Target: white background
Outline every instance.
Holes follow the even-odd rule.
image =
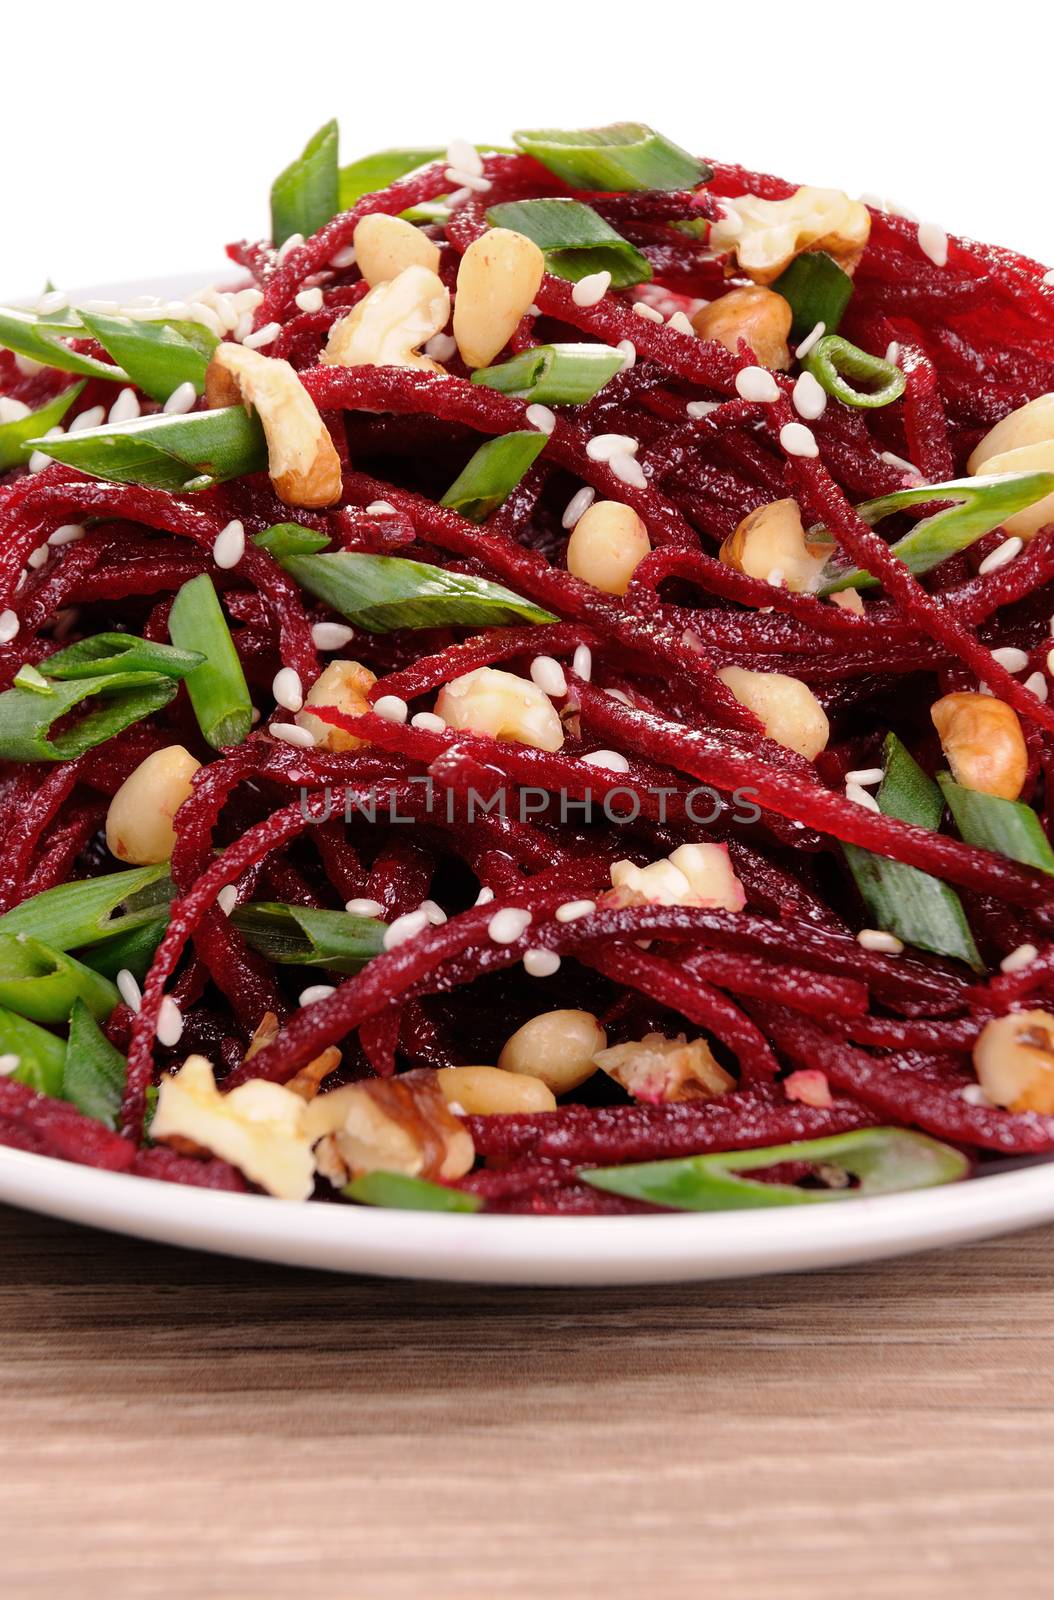
[[[795,0],[626,6],[617,0],[420,4],[412,0],[283,5],[111,0],[67,4],[10,5],[0,35],[4,70],[4,219],[0,232],[0,295],[35,293],[49,276],[61,288],[217,266],[228,239],[267,233],[269,181],[328,117],[339,117],[343,160],[392,144],[445,143],[454,136],[504,142],[514,126],[581,126],[623,119],[647,120],[691,149],[818,184],[889,195],[927,220],[1054,261],[1054,229],[1049,182],[1052,130],[1050,59],[1054,28],[1046,0],[1005,0],[982,9],[970,0],[875,0]]]

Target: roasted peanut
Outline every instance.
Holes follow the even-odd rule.
[[[537,244],[520,233],[502,228],[492,228],[473,242],[463,255],[458,271],[453,324],[454,336],[465,364],[474,368],[486,367],[504,347],[536,295],[544,273],[544,257]]]
[[[447,1103],[469,1115],[529,1114],[556,1110],[556,1100],[550,1088],[537,1077],[520,1075],[514,1072],[490,1066],[466,1066],[442,1069],[438,1073],[439,1083]]]
[[[985,458],[982,470],[985,476],[1032,472],[1054,472],[1054,437],[1047,440],[1024,445]],[[1003,524],[1006,534],[1028,541],[1043,528],[1054,521],[1054,491],[1024,509],[1008,517]]]
[[[312,705],[332,706],[349,716],[359,716],[371,709],[367,696],[377,679],[371,671],[354,660],[332,660],[306,694],[305,708],[296,714],[295,722],[312,733],[318,748],[334,751],[347,751],[361,748],[370,741],[355,736],[338,726],[311,714],[306,708]]]
[[[987,464],[990,460],[1021,448],[1054,440],[1054,393],[1046,393],[1012,411],[991,429],[975,447],[968,460],[967,469],[972,476],[990,471]]]
[[[560,719],[548,696],[533,683],[506,671],[484,667],[465,674],[443,687],[436,701],[436,712],[451,728],[470,731],[551,751],[560,749],[565,739]]]
[[[606,1034],[594,1014],[583,1010],[565,1009],[538,1014],[520,1027],[506,1042],[498,1058],[498,1066],[511,1073],[525,1075],[542,1081],[554,1095],[568,1094],[596,1072],[595,1055],[606,1046]]]
[[[782,499],[757,508],[745,517],[720,547],[719,560],[751,577],[786,587],[792,593],[811,592],[818,588],[820,572],[832,549],[830,544],[809,541],[804,530],[798,505],[794,499]]]
[[[288,505],[317,509],[337,502],[342,492],[342,471],[337,451],[318,411],[291,364],[235,343],[222,343],[215,349],[206,373],[205,399],[210,409],[243,403],[247,411],[255,408],[267,441],[269,475],[279,498]]]
[[[762,367],[787,371],[792,361],[788,342],[793,318],[791,307],[782,296],[772,290],[754,286],[734,289],[700,309],[692,318],[692,327],[701,338],[717,342],[736,355],[741,338],[747,343]]]
[[[1010,706],[992,696],[965,691],[946,695],[931,707],[931,716],[956,782],[966,788],[1015,801],[1020,794],[1027,773],[1028,754],[1019,719]]]
[[[589,507],[575,525],[566,549],[567,568],[572,574],[604,593],[622,595],[626,593],[635,570],[652,548],[644,523],[630,506],[614,501],[597,501]]]
[[[1042,1010],[1031,1010],[1009,1014],[987,1022],[974,1045],[973,1058],[979,1082],[987,1097],[995,1104],[1017,1112],[1029,1111],[1049,1115],[1054,1114],[1054,1015]]]
[[[769,737],[811,761],[826,747],[830,732],[828,719],[820,703],[806,683],[790,675],[753,671],[728,665],[716,673],[740,703],[755,713],[762,722]]]
[[[107,811],[106,836],[108,850],[120,860],[138,865],[158,864],[169,860],[176,842],[173,820],[176,812],[192,792],[192,781],[201,764],[181,745],[173,745],[154,752],[139,764],[114,794]]]
[[[357,264],[364,280],[371,288],[391,281],[409,266],[422,266],[435,274],[440,262],[439,246],[419,228],[402,218],[381,213],[376,213],[362,219],[354,231],[353,242]]]

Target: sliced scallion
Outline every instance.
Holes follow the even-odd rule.
[[[40,662],[40,671],[46,678],[63,680],[102,676],[118,672],[152,672],[181,681],[205,659],[199,652],[179,650],[172,646],[117,632],[110,632],[86,637]]]
[[[78,315],[65,311],[61,316],[47,317],[20,308],[0,307],[0,346],[49,367],[87,377],[98,377],[117,382],[128,382],[128,376],[123,370],[95,357],[74,351],[67,341],[85,339],[86,331]]]
[[[156,673],[118,672],[55,684],[53,693],[45,696],[34,689],[12,688],[0,695],[0,759],[18,761],[68,761],[107,741],[129,726],[168,705],[178,690],[176,681]],[[64,719],[86,699],[99,702],[84,716],[69,725]],[[50,731],[55,724],[62,724],[52,736]]]
[[[186,415],[155,415],[79,431],[51,439],[35,438],[31,447],[86,474],[112,481],[135,483],[176,493],[266,469],[267,453],[263,429],[255,415],[248,415],[240,405]]]
[[[901,397],[907,384],[902,368],[860,349],[838,335],[825,335],[804,356],[802,364],[829,395],[853,409],[872,409],[887,406]]]
[[[29,935],[0,934],[0,1005],[34,1021],[49,1024],[63,1023],[68,1019],[75,1002],[82,1001],[96,1017],[107,1017],[119,1001],[117,990],[107,979],[66,953],[52,948]]]
[[[97,943],[87,945],[79,950],[79,958],[94,971],[114,980],[121,970],[127,970],[141,983],[144,978],[168,923],[166,916],[134,925]]]
[[[180,588],[173,603],[169,619],[170,639],[180,650],[198,652],[204,659],[186,678],[186,688],[203,735],[212,748],[219,749],[243,742],[252,726],[252,703],[240,660],[211,577],[207,574],[202,574]]]
[[[285,965],[316,965],[341,974],[356,973],[382,950],[385,924],[378,919],[354,916],[346,912],[267,902],[254,902],[234,909],[231,920],[250,945],[271,961]]]
[[[290,555],[311,555],[322,551],[332,542],[328,536],[292,523],[282,523],[273,526],[253,536],[255,544],[266,551],[279,563]]]
[[[514,230],[533,240],[545,254],[548,271],[571,282],[607,270],[615,288],[650,280],[652,273],[648,260],[639,249],[624,239],[590,206],[569,198],[547,198],[503,203],[488,208],[487,219],[493,226]]]
[[[113,1129],[117,1128],[127,1073],[127,1060],[107,1039],[86,1007],[79,1002],[73,1007],[61,1089],[62,1097],[83,1113]]]
[[[0,425],[0,473],[27,461],[33,450],[32,440],[59,425],[84,388],[83,381],[64,390],[40,407],[21,418]]]
[[[919,1132],[893,1127],[863,1129],[819,1139],[775,1146],[606,1168],[579,1168],[578,1177],[596,1188],[676,1210],[709,1211],[829,1203],[940,1185],[965,1179],[971,1170],[968,1158],[954,1148]],[[758,1181],[741,1175],[787,1162],[804,1162],[817,1169],[833,1169],[846,1180],[839,1186],[814,1187]]]
[[[38,893],[0,916],[0,935],[30,933],[57,951],[75,949],[133,930],[157,919],[160,907],[167,909],[173,892],[167,864],[161,865],[124,870],[92,879],[72,881]]]
[[[578,405],[591,400],[624,365],[623,354],[617,350],[603,344],[570,343],[536,346],[499,365],[477,370],[471,375],[473,383],[537,403]]]
[[[693,188],[712,177],[712,169],[644,124],[629,122],[582,130],[537,129],[514,132],[516,144],[572,187],[593,191],[672,190]]]
[[[279,247],[295,232],[308,238],[335,215],[340,207],[338,152],[339,132],[336,120],[330,120],[313,135],[298,158],[275,179],[271,189],[272,242]]]
[[[958,895],[946,884],[916,868],[885,858],[848,843],[842,846],[855,881],[876,928],[893,934],[907,944],[966,963],[977,972],[984,969]],[[937,830],[944,810],[940,789],[924,772],[899,739],[890,732],[883,747],[884,777],[876,797],[881,813],[920,827]]]
[[[480,523],[507,498],[548,443],[548,435],[535,430],[510,433],[491,439],[478,449],[440,501],[442,506],[455,510],[470,520]]]
[[[1029,805],[965,788],[954,781],[948,773],[940,773],[937,780],[960,835],[967,843],[984,848],[1045,872],[1054,874],[1054,852],[1036,812]]]
[[[382,150],[339,168],[339,210],[347,210],[365,195],[381,191],[412,172],[441,158],[444,152],[440,147],[407,147]]]
[[[792,332],[795,339],[803,339],[822,323],[827,334],[836,332],[853,292],[853,282],[831,256],[821,251],[808,251],[796,257],[789,267],[772,283],[771,288],[787,301],[793,311]]]
[[[342,1188],[341,1193],[347,1198],[360,1204],[392,1209],[457,1213],[474,1213],[481,1209],[482,1201],[473,1194],[396,1172],[376,1170],[361,1175]]]
[[[131,381],[155,400],[163,402],[184,382],[190,382],[199,394],[203,392],[208,361],[220,340],[199,323],[133,319],[85,311],[79,313],[85,327],[123,369]]]
[[[0,1055],[17,1057],[19,1064],[8,1076],[34,1090],[53,1097],[61,1097],[66,1045],[64,1041],[37,1024],[12,1011],[0,1007]]]

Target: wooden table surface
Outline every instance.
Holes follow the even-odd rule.
[[[582,1292],[449,1287],[333,1277],[153,1247],[0,1208],[0,1591],[6,1600],[224,1596],[224,1600],[420,1600],[634,1596],[700,1600],[914,1600],[1050,1593],[1054,1499],[1054,1228],[886,1265],[714,1285]]]

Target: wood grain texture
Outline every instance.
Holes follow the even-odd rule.
[[[465,1289],[324,1276],[148,1246],[0,1208],[0,1590],[7,1600],[125,1600],[355,1596],[359,1600],[661,1596],[666,1600],[922,1600],[1049,1592],[1054,1511],[1054,1228],[967,1249],[837,1272],[711,1285],[599,1291]]]

